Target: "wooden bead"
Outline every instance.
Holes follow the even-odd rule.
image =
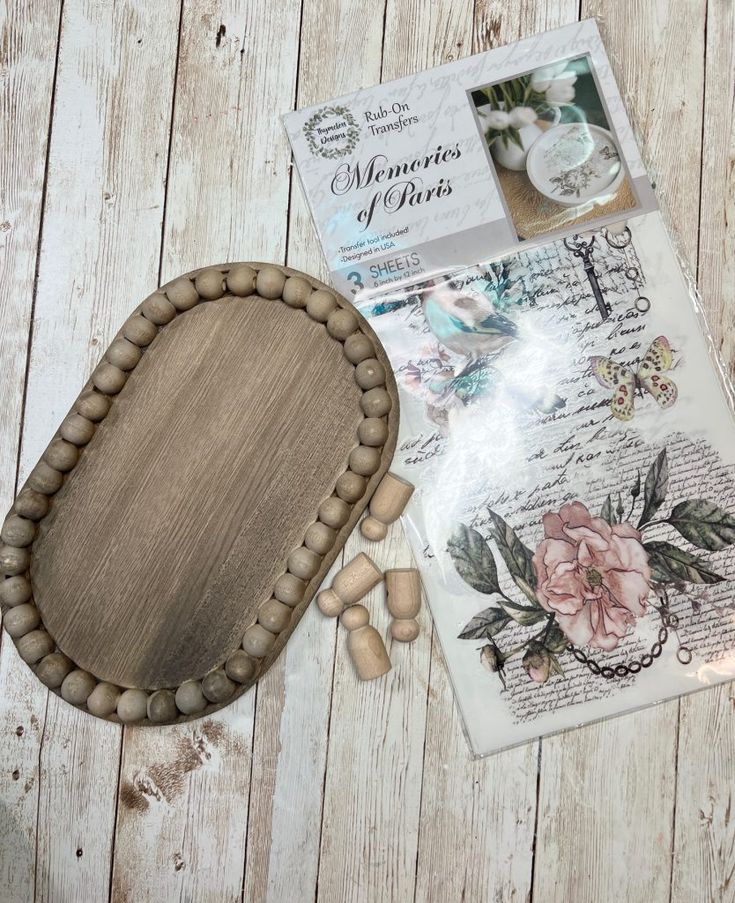
[[[23,574],[27,571],[30,563],[30,556],[27,548],[20,548],[4,545],[0,547],[0,570],[7,576],[13,576]]]
[[[87,708],[90,713],[96,716],[105,718],[115,713],[119,699],[122,691],[115,685],[105,682],[100,682],[92,691],[86,701]]]
[[[317,290],[310,295],[307,301],[306,309],[308,314],[315,320],[319,322],[326,323],[330,315],[338,306],[335,297],[329,292],[325,290]]]
[[[67,675],[74,667],[74,663],[66,656],[59,652],[55,652],[44,657],[37,665],[35,671],[37,677],[45,686],[51,689],[58,689]]]
[[[34,604],[28,603],[24,603],[8,610],[3,619],[3,624],[8,634],[15,639],[25,635],[39,626],[40,622],[40,615]]]
[[[366,391],[385,384],[385,369],[381,363],[375,358],[370,358],[360,362],[355,369],[355,378],[358,385],[363,391]]]
[[[148,346],[154,339],[158,333],[158,329],[156,325],[138,313],[128,319],[123,326],[122,331],[123,336],[134,344],[140,347]]]
[[[302,546],[291,553],[288,558],[288,570],[295,576],[304,580],[309,580],[318,572],[321,562],[321,557],[311,550]]]
[[[305,582],[294,575],[289,573],[284,573],[277,579],[274,589],[274,595],[277,600],[292,608],[296,606],[302,601],[306,586]]]
[[[399,642],[409,643],[414,641],[418,637],[420,630],[418,622],[413,619],[403,619],[392,621],[390,629],[392,638]]]
[[[268,299],[276,299],[281,297],[286,281],[286,276],[281,270],[273,266],[265,266],[258,272],[256,282],[256,289],[258,294],[262,297]]]
[[[378,678],[388,672],[391,668],[391,663],[380,634],[368,623],[360,624],[364,617],[352,616],[355,606],[344,611],[341,620],[348,630],[347,648],[359,678],[363,680],[370,680]],[[351,616],[345,624],[347,614]],[[357,622],[361,626],[351,626]]]
[[[374,357],[374,349],[373,344],[369,338],[362,333],[355,333],[346,339],[344,345],[344,351],[345,355],[350,362],[355,365],[366,359]]]
[[[45,460],[41,460],[36,465],[28,478],[27,485],[34,490],[42,494],[51,495],[58,491],[63,482],[63,474],[59,471],[48,464]]]
[[[362,598],[383,579],[383,574],[371,559],[364,553],[360,553],[336,574],[331,587],[345,605],[352,605]]]
[[[351,311],[345,308],[338,308],[329,315],[327,322],[327,330],[331,336],[339,341],[344,341],[353,333],[358,329],[358,321],[356,315]]]
[[[253,624],[245,631],[242,642],[242,647],[245,652],[257,659],[264,657],[271,649],[275,641],[275,635],[266,630],[261,624]]]
[[[97,684],[96,678],[88,672],[81,669],[75,669],[68,674],[64,679],[61,685],[60,692],[63,699],[71,704],[79,706],[85,704]]]
[[[371,498],[369,507],[370,515],[384,524],[389,524],[394,522],[404,510],[414,491],[414,485],[390,472],[383,477]]]
[[[373,447],[380,447],[384,445],[388,438],[388,426],[385,420],[378,418],[365,418],[360,424],[358,428],[358,438],[363,445]]]
[[[292,613],[291,608],[274,598],[271,598],[261,605],[258,611],[258,623],[271,633],[277,634],[284,630],[290,621]]]
[[[191,309],[199,303],[200,299],[199,293],[190,279],[183,277],[173,282],[164,289],[167,298],[178,311],[187,311]]]
[[[336,483],[336,492],[340,498],[349,503],[353,503],[360,499],[364,495],[367,484],[365,479],[361,476],[349,470],[341,474]]]
[[[108,395],[116,395],[121,391],[127,379],[127,374],[119,368],[108,362],[104,361],[97,366],[92,375],[92,382],[94,386],[102,392]]]
[[[304,542],[307,548],[321,555],[326,554],[334,545],[336,538],[336,531],[325,524],[318,522],[314,522],[308,527],[305,536]]]
[[[332,496],[323,501],[319,507],[318,512],[319,521],[336,530],[340,528],[348,521],[350,513],[350,506],[342,499],[336,496]]]
[[[225,701],[232,696],[236,688],[235,683],[228,677],[224,671],[219,669],[211,672],[204,677],[202,681],[202,689],[203,693],[208,700],[213,703],[220,703]]]
[[[195,277],[194,282],[194,286],[198,294],[203,298],[207,300],[215,300],[221,298],[225,293],[224,278],[222,272],[214,268],[210,268],[199,272]]]
[[[372,447],[361,445],[351,451],[349,458],[349,464],[350,470],[362,476],[369,476],[375,473],[379,469],[381,462],[381,455],[379,449]]]
[[[243,650],[236,650],[227,660],[225,666],[225,672],[228,677],[237,683],[242,684],[247,683],[253,679],[257,671],[257,663]]]
[[[245,297],[253,294],[255,290],[256,279],[257,275],[255,270],[246,264],[242,264],[232,268],[228,273],[226,279],[227,290],[234,295],[240,297]]]
[[[367,539],[374,542],[381,541],[387,536],[387,526],[372,516],[369,516],[362,521],[360,528],[362,535]]]
[[[174,721],[179,716],[174,694],[171,690],[165,689],[159,689],[151,694],[147,701],[147,715],[150,721],[154,723],[162,723]]]
[[[177,689],[175,693],[175,699],[176,705],[180,712],[187,715],[196,714],[204,710],[207,706],[208,702],[202,691],[201,682],[197,680],[188,680],[181,684]]]
[[[86,445],[92,438],[95,431],[95,427],[92,421],[78,413],[72,413],[63,420],[59,430],[62,438],[67,441],[78,447]]]
[[[390,395],[384,388],[376,387],[364,393],[361,398],[361,407],[366,417],[373,418],[381,417],[385,415],[391,410],[392,404]]]
[[[10,514],[4,522],[0,534],[0,538],[6,545],[17,547],[27,547],[32,543],[35,536],[36,526],[32,521],[14,514]]]
[[[105,354],[106,360],[115,367],[123,371],[128,371],[133,369],[141,359],[142,353],[141,348],[124,338],[119,338],[112,342]]]
[[[124,723],[130,723],[142,721],[147,717],[147,707],[148,695],[146,691],[139,689],[126,689],[121,694],[117,704],[117,717]]]
[[[54,641],[46,631],[42,629],[36,629],[17,639],[16,644],[19,655],[27,664],[31,665],[35,664],[54,650]]]
[[[312,292],[312,288],[308,281],[299,276],[293,276],[286,279],[283,290],[282,297],[284,302],[290,306],[296,308],[305,308],[308,300]]]
[[[65,473],[73,469],[77,462],[79,457],[79,451],[73,444],[62,439],[54,439],[45,451],[43,455],[43,459],[49,466],[62,473]]]
[[[176,309],[169,299],[161,292],[156,292],[144,301],[141,307],[141,312],[144,317],[153,323],[158,326],[166,325],[174,319],[177,313]]]
[[[13,507],[17,514],[34,521],[39,521],[46,515],[49,506],[48,497],[28,487],[24,487],[19,494],[16,499]]]
[[[4,605],[11,607],[21,605],[29,601],[32,597],[32,590],[30,582],[25,576],[19,575],[6,578],[0,582],[0,602]]]
[[[405,569],[390,569],[385,572],[386,596],[386,604],[389,612],[395,619],[414,619],[420,611],[421,605],[421,583],[418,570],[411,568]]]
[[[341,616],[340,620],[343,626],[346,630],[351,631],[365,627],[369,622],[369,614],[367,609],[361,605],[352,605],[344,610]]]
[[[97,392],[91,391],[84,394],[77,400],[76,407],[77,412],[82,416],[96,423],[104,419],[109,411],[111,404],[111,400],[106,396]]]
[[[317,596],[317,605],[320,611],[327,617],[338,617],[345,609],[345,605],[333,589],[328,588],[321,591]]]

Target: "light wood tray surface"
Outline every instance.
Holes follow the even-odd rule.
[[[345,301],[317,281],[287,268],[241,263],[196,271],[161,288],[128,319],[20,494],[10,517],[17,529],[6,536],[10,565],[18,531],[36,521],[32,544],[14,549],[24,561],[6,568],[6,580],[30,580],[33,598],[22,603],[30,630],[15,636],[22,657],[64,698],[106,718],[165,722],[198,716],[236,698],[271,664],[291,633],[389,465],[396,439],[398,414],[396,387],[385,353],[366,321]],[[93,433],[89,441],[68,442],[69,424],[83,427],[80,416]],[[110,410],[97,422],[80,415],[98,400]],[[46,515],[28,514],[39,495],[50,501]],[[145,324],[172,315],[170,322],[156,324],[149,343]],[[58,490],[55,485],[51,470],[65,474]],[[145,691],[145,718],[142,693],[119,693],[130,688]],[[140,360],[127,370],[126,353]],[[189,307],[175,312],[169,301]]]

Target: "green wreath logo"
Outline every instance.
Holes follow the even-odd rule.
[[[345,106],[329,106],[320,109],[310,117],[304,126],[304,133],[310,150],[313,155],[329,159],[339,158],[352,152],[356,147],[360,137],[360,128],[353,115]]]

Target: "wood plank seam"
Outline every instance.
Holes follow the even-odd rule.
[[[29,327],[27,339],[17,446],[16,464],[13,482],[14,495],[17,491],[20,475],[23,436],[26,411],[34,320],[38,287],[41,247],[43,234],[53,126],[64,8],[64,0],[60,0],[58,14],[55,57],[51,85],[45,153],[44,170],[40,202],[39,224],[35,246],[35,260],[34,275],[29,316]],[[39,859],[38,855],[39,839],[40,805],[41,798],[39,792],[36,803],[36,818],[34,852],[33,895],[35,900],[38,880]],[[44,696],[43,728],[37,756],[39,781],[41,772],[41,761],[44,745],[46,723],[48,711],[49,695],[47,690]],[[5,631],[0,631],[0,655],[7,641]]]

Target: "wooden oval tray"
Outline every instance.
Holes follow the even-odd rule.
[[[389,466],[397,437],[398,403],[395,383],[385,352],[368,324],[351,305],[315,279],[287,268],[255,263],[226,265],[194,271],[163,286],[140,305],[122,327],[16,499],[2,529],[0,598],[6,627],[22,656],[44,683],[67,700],[100,717],[127,722],[164,723],[200,716],[229,702],[253,684],[278,655]]]

